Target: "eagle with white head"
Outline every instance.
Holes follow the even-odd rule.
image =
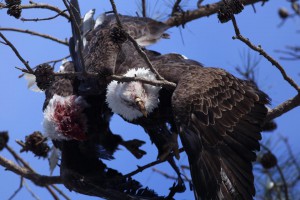
[[[152,112],[158,105],[159,101],[159,90],[162,88],[142,83],[137,81],[133,82],[127,82],[121,83],[116,81],[112,81],[107,88],[107,96],[106,100],[113,112],[118,114],[122,116],[126,119],[130,121],[138,118],[143,116],[147,117],[147,114]],[[128,77],[138,77],[145,78],[148,80],[156,80],[155,76],[149,69],[141,68],[136,69],[131,69],[123,76]]]
[[[238,199],[252,200],[255,194],[254,179],[252,168],[252,164],[256,159],[255,151],[260,149],[260,143],[262,126],[267,114],[266,106],[269,102],[268,96],[251,83],[237,78],[222,69],[199,67],[196,61],[181,59],[174,61],[168,59],[164,60],[164,54],[152,60],[152,64],[161,75],[169,81],[175,82],[177,86],[174,90],[163,92],[164,88],[150,86],[156,88],[149,90],[147,85],[139,82],[123,83],[111,82],[107,90],[107,101],[111,109],[125,118],[129,121],[139,120],[145,123],[153,120],[152,116],[164,109],[169,110],[168,121],[175,121],[175,128],[179,134],[184,148],[188,156],[195,197],[197,199],[205,200]],[[144,69],[135,68],[129,71],[132,77],[139,71],[148,71]],[[169,102],[163,106],[159,105],[162,102]],[[148,117],[144,118],[143,113],[147,113]],[[148,79],[146,72],[144,78]],[[139,105],[152,105],[147,107]],[[157,99],[147,97],[158,97]]]

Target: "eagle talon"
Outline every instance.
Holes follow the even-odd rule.
[[[173,134],[176,135],[176,142],[175,140],[174,142],[174,140],[164,145],[162,149],[161,151],[160,149],[158,156],[158,160],[162,160],[162,161],[167,159],[169,155],[173,154],[178,161],[180,157],[179,153],[179,149],[177,139],[178,134],[177,136],[177,134]],[[172,140],[173,139],[175,138],[175,136],[172,136]]]
[[[137,139],[132,139],[134,140],[123,141],[122,144],[125,148],[129,151],[138,159],[142,158],[146,153],[146,152],[138,148],[141,147],[144,143],[145,145],[145,142]]]

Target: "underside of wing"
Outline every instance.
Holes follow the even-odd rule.
[[[189,71],[183,75],[177,86],[172,98],[172,104],[176,122],[179,129],[182,142],[186,152],[188,154],[193,184],[196,198],[204,200],[237,199],[251,200],[255,194],[254,180],[252,169],[252,162],[256,160],[256,155],[254,151],[260,148],[259,141],[261,138],[260,130],[268,109],[264,105],[268,103],[268,97],[249,82],[238,79],[223,70],[214,68],[198,68]]]

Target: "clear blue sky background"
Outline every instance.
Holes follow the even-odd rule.
[[[246,63],[240,55],[248,52],[248,48],[238,40],[231,40],[235,33],[231,22],[224,24],[219,23],[216,15],[199,19],[187,24],[185,29],[172,28],[167,32],[171,35],[171,39],[161,41],[149,48],[164,53],[174,52],[183,54],[192,59],[199,61],[207,66],[221,67],[236,75],[235,67]],[[24,79],[18,79],[20,72],[13,67],[24,67],[9,47],[0,44],[0,85],[2,89],[2,94],[0,100],[0,130],[7,130],[10,134],[10,145],[17,151],[21,148],[15,143],[15,139],[21,139],[36,130],[42,131],[42,106],[44,99],[44,93],[35,93],[26,89],[26,83]],[[273,51],[283,49],[287,45],[297,45],[300,37],[296,32],[300,22],[297,18],[288,20],[281,28],[276,27],[281,21],[277,13],[278,9],[283,6],[290,9],[286,1],[269,0],[262,8],[259,3],[255,5],[257,13],[254,13],[252,6],[247,6],[243,12],[236,17],[242,34],[247,37],[255,44],[260,44],[271,55],[278,60],[281,55]],[[49,60],[57,59],[68,55],[68,47],[34,36],[19,33],[3,32],[19,51],[32,67]],[[151,145],[147,136],[140,127],[124,123],[119,117],[115,116],[111,124],[113,131],[122,135],[125,139],[136,138],[144,140],[148,143],[143,147],[148,153],[143,159],[137,160],[123,148],[115,154],[116,160],[105,163],[111,167],[126,173],[136,169],[136,165],[142,165],[155,160],[157,153],[156,149]],[[261,89],[270,95],[273,107],[294,96],[296,92],[283,79],[278,70],[263,58],[262,58],[258,68],[258,83]],[[67,38],[71,35],[70,26],[65,18],[57,18],[51,21],[35,22],[22,22],[6,15],[6,10],[0,10],[0,27],[14,27],[22,29],[28,29],[54,36],[61,39]],[[277,119],[278,128],[273,135],[274,141],[279,134],[288,137],[294,152],[299,152],[299,118],[300,110],[297,108]],[[134,177],[162,195],[166,195],[169,188],[173,182],[164,178],[149,169],[141,174]],[[0,166],[0,199],[7,199],[19,186],[20,178]],[[83,13],[92,8],[96,8],[96,15],[105,11],[110,11],[111,7],[108,0],[102,1],[85,0],[79,2]],[[171,12],[171,8],[167,6],[171,0],[161,2],[154,6],[155,1],[150,1],[150,16],[164,21],[167,14]],[[45,175],[49,175],[49,168],[47,160],[37,159],[30,153],[22,153],[23,158],[38,172]],[[116,4],[120,14],[134,15],[138,8],[137,0],[126,1],[117,0]],[[287,61],[279,60],[288,74],[299,83],[299,61]],[[40,9],[22,11],[22,17],[29,18],[41,18],[56,15],[52,12]],[[33,191],[42,199],[51,199],[50,194],[45,190],[26,181]],[[14,199],[33,199],[24,187],[21,192]],[[71,193],[64,189],[72,199],[99,199]],[[195,9],[196,1],[185,1],[184,9]],[[177,195],[175,199],[193,199],[192,193],[188,192],[182,195]],[[155,166],[161,170],[168,171],[173,175],[173,171],[165,164]],[[62,1],[45,1],[43,2],[55,5],[63,9]],[[179,164],[187,163],[186,156],[182,154]],[[4,149],[0,155],[13,159]],[[258,57],[257,53],[251,52],[252,57]],[[268,138],[272,134],[266,133],[263,138]],[[204,4],[212,3],[214,1],[208,0]],[[53,173],[58,175],[58,169]]]

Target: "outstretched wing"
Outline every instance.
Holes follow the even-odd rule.
[[[182,77],[175,90],[172,99],[172,104],[176,122],[179,129],[182,142],[186,152],[188,154],[192,179],[194,186],[195,196],[199,199],[205,200],[236,199],[251,200],[255,194],[254,180],[252,169],[252,162],[256,160],[256,155],[254,151],[260,148],[259,141],[261,138],[261,126],[267,113],[267,109],[265,106],[269,101],[267,95],[260,91],[254,86],[248,82],[238,79],[221,69],[211,68],[196,68],[186,72]]]

